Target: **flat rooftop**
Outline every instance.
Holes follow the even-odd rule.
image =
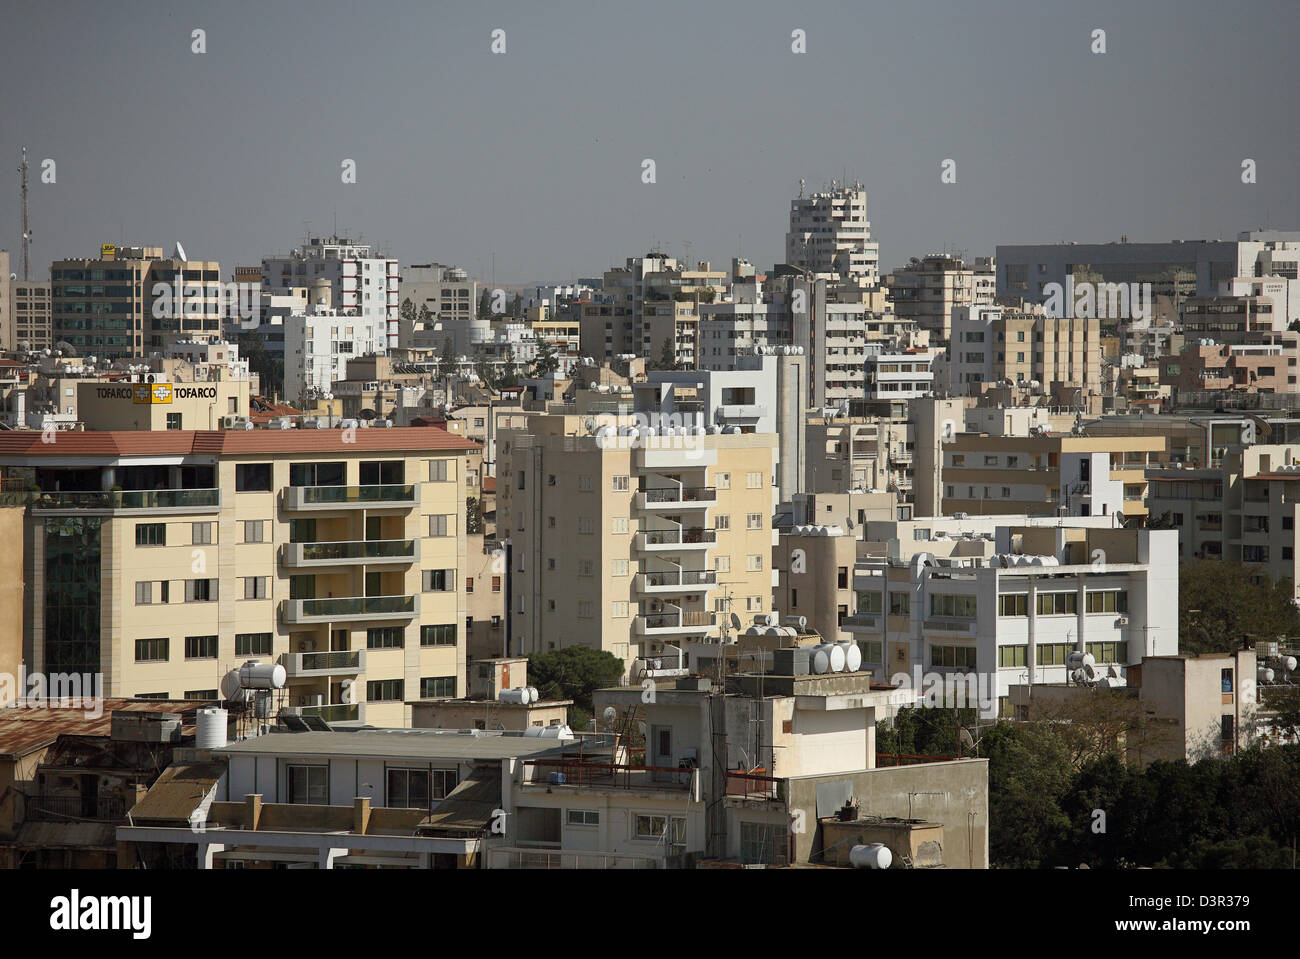
[[[234,743],[213,751],[214,755],[227,756],[252,755],[309,756],[364,759],[374,758],[395,759],[497,760],[518,757],[535,757],[561,752],[567,747],[577,746],[577,740],[560,740],[491,731],[470,731],[427,729],[364,729],[353,732],[303,732],[273,733]]]

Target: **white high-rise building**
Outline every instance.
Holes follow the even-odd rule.
[[[315,280],[326,280],[330,283],[332,302],[342,317],[350,316],[369,326],[371,331],[368,337],[380,353],[398,346],[398,326],[400,306],[398,260],[374,255],[370,246],[336,236],[325,238],[312,238],[306,246],[291,251],[288,256],[264,258],[262,262],[262,284],[264,294],[279,294],[295,287],[312,287]]]
[[[789,264],[811,272],[817,279],[854,281],[859,286],[873,287],[878,284],[879,244],[872,240],[866,213],[866,191],[856,182],[851,188],[847,186],[805,196],[801,190],[800,196],[792,202],[786,242],[786,260]]]

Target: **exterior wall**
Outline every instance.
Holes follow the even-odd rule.
[[[0,674],[8,674],[16,685],[23,658],[22,653],[25,614],[24,591],[24,509],[14,507],[0,507],[0,541],[10,544],[0,565],[0,623],[5,624],[0,630]],[[8,705],[0,701],[0,706]]]
[[[232,415],[247,418],[249,413],[250,380],[223,380],[197,383],[158,383],[151,389],[148,384],[77,382],[77,414],[87,430],[166,430],[221,429],[224,416]]]

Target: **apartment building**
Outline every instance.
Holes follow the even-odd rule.
[[[312,281],[309,304],[305,310],[286,313],[281,319],[284,341],[284,396],[303,406],[312,398],[322,398],[332,395],[333,383],[346,379],[349,361],[385,350],[385,339],[376,337],[377,326],[372,317],[359,316],[352,310],[334,309],[332,292],[327,279],[321,278]]]
[[[274,256],[262,259],[262,291],[264,295],[283,294],[294,288],[313,288],[313,281],[325,281],[328,285],[331,302],[343,317],[350,315],[366,328],[364,335],[380,351],[398,347],[400,307],[400,280],[397,260],[378,254],[368,245],[335,235],[327,238],[310,238],[307,244],[283,256]],[[359,330],[353,335],[362,336]]]
[[[912,258],[908,265],[895,270],[886,280],[894,313],[900,317],[931,333],[936,340],[946,343],[950,340],[953,311],[958,307],[969,308],[993,303],[996,283],[992,258],[980,257],[968,266],[961,257],[944,254],[930,254],[921,259]]]
[[[51,323],[51,285],[49,281],[26,281],[19,279],[11,282],[10,314],[12,318],[9,329],[12,340],[12,348],[39,351],[52,348]]]
[[[903,499],[910,495],[913,484],[913,459],[916,435],[915,426],[904,416],[830,417],[810,413],[805,417],[804,428],[807,439],[807,455],[804,491],[811,493],[833,493],[851,490],[896,490]]]
[[[600,426],[590,417],[545,414],[531,417],[523,429],[498,429],[498,537],[509,542],[509,654],[517,655],[580,644],[609,651],[629,664],[639,656],[658,654],[687,640],[718,636],[728,613],[770,612],[774,577],[770,567],[775,534],[770,524],[776,503],[777,435],[768,433],[679,433],[655,436],[626,417]]]
[[[400,320],[400,345],[404,348],[433,351],[441,354],[449,340],[454,354],[472,356],[492,341],[491,319],[479,316],[480,286],[461,268],[433,263],[411,265],[403,269],[400,281],[400,300],[404,304],[409,300],[416,314],[415,321]],[[427,311],[428,320],[421,322],[423,311]]]
[[[1195,404],[1201,395],[1221,391],[1235,393],[1293,394],[1300,392],[1296,362],[1300,334],[1285,331],[1261,333],[1247,343],[1228,343],[1212,338],[1190,339],[1181,351],[1159,358],[1159,384],[1170,388],[1175,403]]]
[[[941,500],[936,508],[922,494],[917,496],[917,512],[927,515],[1022,513],[1035,516],[1078,516],[1122,514],[1128,518],[1147,515],[1147,481],[1145,469],[1166,452],[1163,438],[1144,436],[1087,436],[1076,433],[1053,432],[1043,424],[1026,431],[1000,428],[995,422],[987,432],[959,432],[942,445]],[[997,411],[985,411],[1005,416],[1016,411]]]
[[[171,339],[222,339],[223,299],[218,261],[185,260],[179,248],[172,257],[164,257],[161,247],[127,247],[104,244],[99,257],[56,260],[50,267],[50,337],[55,343],[68,342],[81,357],[93,356],[111,359],[146,355],[161,348]]]
[[[1004,516],[975,519],[937,517],[898,522],[869,522],[865,538],[875,555],[858,561],[852,582],[858,595],[856,609],[843,626],[855,635],[863,653],[863,666],[886,678],[918,669],[981,679],[987,707],[1009,715],[1009,686],[1014,683],[1066,682],[1069,653],[1091,653],[1100,675],[1120,676],[1145,656],[1177,654],[1178,537],[1176,532],[1113,528],[1113,517],[1054,519]]]
[[[821,279],[850,281],[862,287],[873,287],[879,284],[879,243],[872,239],[866,208],[866,191],[859,182],[850,187],[832,185],[832,190],[804,195],[802,185],[799,196],[791,202],[786,240],[786,262]]]
[[[404,429],[115,432],[60,433],[53,444],[30,432],[0,434],[0,460],[8,498],[25,504],[24,575],[29,585],[22,651],[30,669],[47,672],[102,672],[106,695],[216,699],[223,675],[248,659],[283,664],[288,678],[284,706],[304,707],[329,719],[407,725],[407,699],[459,695],[465,664],[465,459],[474,444],[439,428]]]
[[[935,386],[934,365],[943,353],[936,348],[922,347],[889,347],[878,345],[868,345],[865,361],[864,394],[867,400],[910,399],[931,394]]]
[[[986,385],[1039,383],[1043,392],[1062,387],[1080,390],[1086,395],[1101,395],[1101,320],[1094,318],[1051,317],[1039,310],[1019,310],[997,306],[960,306],[953,308],[951,328],[952,341],[949,360],[949,388],[957,395],[979,395]]]

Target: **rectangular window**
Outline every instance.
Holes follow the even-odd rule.
[[[611,479],[611,490],[614,492],[625,492],[629,491],[630,485],[630,477],[625,475],[613,476]]]
[[[1027,594],[1003,594],[998,596],[998,616],[1026,616],[1028,608]]]
[[[135,525],[135,541],[137,546],[166,546],[166,523],[140,523]]]
[[[441,569],[437,570],[423,570],[423,591],[453,591],[455,582],[455,569]]]
[[[1037,597],[1037,612],[1039,616],[1058,615],[1068,615],[1077,613],[1077,592],[1052,592],[1050,593],[1039,593]]]
[[[187,636],[184,641],[185,659],[216,659],[218,655],[218,637],[214,635],[206,635],[204,636]]]
[[[139,639],[135,641],[135,659],[136,663],[153,662],[166,662],[169,658],[169,638],[152,638],[150,639]]]
[[[429,515],[429,537],[444,537],[456,535],[456,519],[455,514]]]
[[[748,472],[746,476],[746,485],[747,489],[761,489],[763,485],[763,474],[760,472]]]
[[[598,826],[600,821],[600,815],[598,810],[566,809],[566,820],[568,825],[581,826]]]
[[[186,581],[186,602],[216,602],[218,597],[218,581],[214,579],[197,579]]]
[[[611,533],[616,534],[625,534],[629,532],[629,519],[626,517],[611,517]]]
[[[196,522],[192,524],[192,545],[211,545],[213,542],[213,528],[215,524],[211,522]]]
[[[290,804],[329,805],[329,792],[328,788],[329,772],[329,765],[307,765],[289,764],[287,770],[288,800]]]
[[[431,771],[427,769],[414,769],[388,768],[386,772],[386,805],[391,808],[404,808],[427,809],[431,808],[431,786],[430,779]]]
[[[397,649],[404,648],[404,627],[390,626],[388,627],[376,627],[367,629],[367,649]]]
[[[998,646],[999,667],[1023,667],[1026,663],[1026,646]]]
[[[889,599],[890,607],[889,611],[890,615],[910,615],[910,594],[903,592],[889,592]]]
[[[244,599],[267,599],[268,577],[264,576],[258,577],[246,577],[242,578],[244,586]]]
[[[747,530],[762,530],[762,513],[751,513],[747,515]]]
[[[272,465],[268,463],[236,464],[236,492],[257,491],[271,491]]]
[[[930,615],[937,616],[964,618],[975,618],[977,613],[977,598],[971,595],[931,594]]]
[[[730,516],[725,514],[723,515],[718,515],[714,517],[714,529],[720,531],[730,531]]]
[[[1111,591],[1087,591],[1086,596],[1087,613],[1124,613],[1128,612],[1126,591]]]
[[[265,542],[264,535],[264,521],[258,520],[250,520],[243,523],[245,543],[261,543]]]
[[[421,625],[420,630],[420,642],[422,647],[437,646],[455,646],[457,641],[457,624],[443,624]]]
[[[161,581],[141,581],[136,583],[136,604],[143,605],[156,603],[165,604],[169,602],[169,580]]]
[[[204,690],[193,690],[185,691],[184,696],[185,700],[216,700],[219,698],[217,689],[208,689]]]
[[[730,490],[730,473],[719,473],[714,478],[714,484],[716,489],[721,490]]]
[[[456,680],[454,676],[445,676],[443,677],[425,677],[420,679],[420,698],[424,699],[454,697]]]
[[[372,680],[367,682],[367,702],[380,702],[403,701],[404,697],[403,692],[404,681],[400,679],[390,679],[386,680]]]
[[[454,460],[446,459],[434,459],[429,462],[429,482],[454,482],[456,478],[455,465]]]
[[[259,656],[272,654],[272,633],[268,632],[252,633],[235,634],[235,656]]]
[[[763,570],[762,554],[749,554],[747,557],[747,570],[753,572]]]

